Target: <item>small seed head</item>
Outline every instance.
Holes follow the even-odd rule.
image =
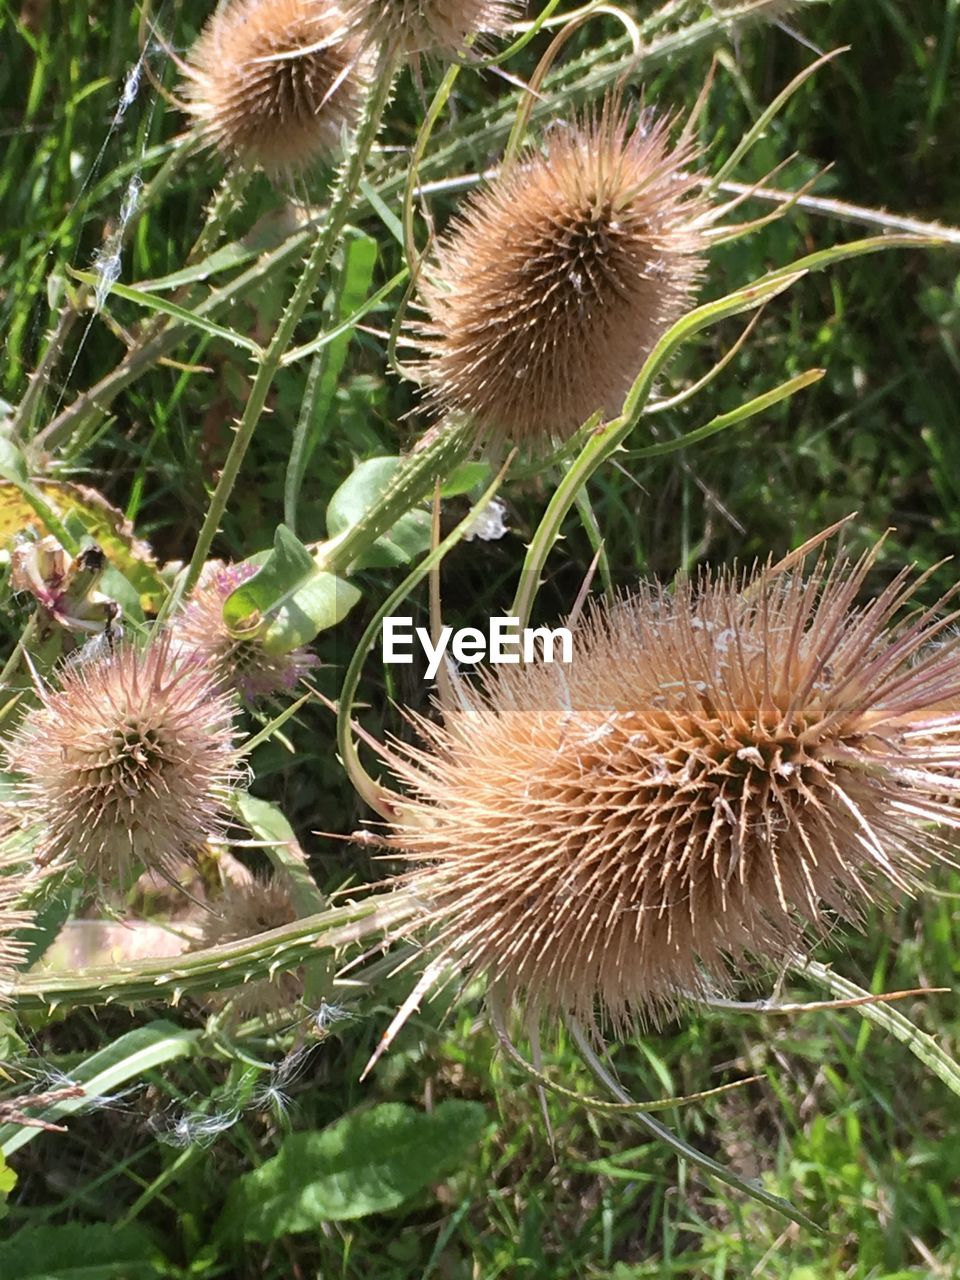
[[[233,740],[234,705],[211,672],[195,663],[179,661],[162,639],[141,650],[126,643],[61,670],[58,685],[39,688],[39,705],[29,710],[4,748],[5,766],[20,775],[18,804],[27,821],[39,824],[39,859],[43,865],[75,861],[85,876],[103,889],[131,883],[142,870],[157,871],[170,879],[212,839],[223,837],[229,793],[238,778],[238,759]]]
[[[267,652],[255,627],[248,635],[234,636],[223,621],[223,606],[229,595],[256,572],[256,567],[249,564],[226,564],[216,561],[206,565],[197,586],[179,616],[173,622],[173,641],[179,651],[208,665],[226,688],[232,688],[249,704],[292,692],[307,673],[317,665],[316,658],[302,647],[281,656]]]
[[[477,38],[481,48],[503,35],[519,12],[517,0],[354,0],[349,6],[351,20],[364,35],[367,42],[377,46],[392,46],[415,60],[422,55],[450,60],[467,53],[470,37]]]
[[[297,916],[289,891],[275,876],[256,876],[245,882],[227,883],[224,892],[204,921],[199,947],[209,948],[244,939],[291,923]],[[219,1008],[229,1001],[234,1012],[241,1017],[273,1017],[296,1006],[303,997],[304,982],[302,969],[277,972],[270,977],[246,983],[241,987],[208,996],[205,1002],[212,1008]]]
[[[426,358],[420,368],[428,405],[438,412],[471,415],[481,441],[496,448],[508,440],[533,455],[568,437],[598,410],[609,418],[620,412],[626,394],[660,335],[688,308],[701,267],[702,238],[696,222],[704,203],[694,193],[699,180],[687,167],[693,155],[689,142],[670,149],[669,121],[644,114],[633,128],[614,99],[607,99],[599,113],[553,129],[542,148],[506,168],[487,188],[471,198],[439,243],[421,291],[428,318],[419,331]]]
[[[291,175],[336,152],[343,130],[356,123],[368,74],[359,39],[350,34],[342,10],[327,0],[229,0],[212,14],[190,53],[185,89],[189,108],[203,134],[226,155],[249,167],[260,166],[271,176]]]

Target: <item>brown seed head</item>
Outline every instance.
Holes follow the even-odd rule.
[[[250,704],[293,691],[306,673],[316,666],[316,658],[302,647],[284,655],[269,654],[256,632],[240,639],[230,632],[223,620],[223,606],[228,596],[257,571],[251,564],[230,564],[214,561],[206,565],[199,582],[179,616],[172,622],[173,640],[179,652],[205,663],[216,673],[225,688],[233,688]]]
[[[551,131],[541,151],[529,153],[471,199],[439,243],[421,294],[429,317],[421,332],[427,359],[420,368],[429,404],[438,411],[472,415],[481,439],[497,448],[507,438],[531,454],[567,438],[598,410],[611,418],[621,410],[625,395],[659,337],[688,308],[701,267],[702,240],[696,221],[705,206],[694,192],[699,179],[686,168],[694,152],[688,141],[671,150],[668,121],[644,113],[632,129],[614,99],[606,100],[600,112]]]
[[[362,102],[367,72],[359,39],[350,34],[342,10],[328,0],[230,0],[212,14],[189,55],[186,91],[189,107],[203,134],[228,156],[250,166],[260,165],[271,176],[295,173],[337,150],[343,129],[354,125]]]
[[[178,662],[165,641],[141,650],[126,644],[91,660],[62,669],[59,686],[40,689],[40,704],[29,711],[4,747],[5,766],[21,775],[17,799],[27,822],[40,824],[39,858],[45,866],[56,860],[76,862],[85,876],[104,888],[133,881],[141,868],[172,876],[211,839],[221,836],[226,822],[226,802],[238,775],[238,757],[233,742],[234,701],[221,691],[213,674],[196,663]]]
[[[503,35],[518,14],[520,7],[516,0],[352,0],[349,6],[351,18],[370,44],[393,47],[413,58],[423,55],[452,59],[464,54],[468,37],[478,36],[484,44],[491,38]]]
[[[672,593],[655,585],[594,614],[580,630],[571,666],[500,667],[482,692],[468,691],[444,727],[423,724],[426,748],[396,748],[389,756],[410,789],[411,801],[387,843],[419,865],[400,879],[423,894],[444,951],[527,1002],[532,1011],[569,1011],[592,1022],[599,1008],[621,1029],[712,987],[732,963],[780,961],[800,943],[806,925],[821,934],[835,915],[853,920],[884,883],[912,891],[926,866],[949,853],[947,838],[928,824],[960,828],[960,712],[931,717],[931,709],[960,694],[959,643],[936,648],[928,643],[945,625],[934,611],[900,615],[917,586],[905,573],[864,606],[856,604],[876,552],[854,563],[818,564],[808,578],[770,571],[681,581]]]
[[[240,940],[292,923],[297,917],[288,889],[275,876],[257,877],[247,882],[228,883],[224,888],[224,893],[204,920],[201,938],[197,945],[205,949]],[[302,969],[275,973],[272,977],[246,983],[240,988],[209,996],[206,1002],[213,1008],[221,1007],[228,1001],[241,1017],[268,1017],[290,1009],[303,998],[304,982]]]

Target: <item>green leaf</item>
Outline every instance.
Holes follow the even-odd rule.
[[[258,343],[246,336],[206,318],[197,310],[188,310],[156,294],[147,293],[137,288],[115,283],[110,288],[111,295],[137,304],[149,311],[165,314],[212,337],[218,337],[259,357],[264,354]],[[97,287],[97,277],[90,273],[69,268],[72,276],[79,281],[92,287]]]
[[[336,491],[330,501],[326,515],[328,536],[332,539],[344,533],[355,525],[377,505],[402,467],[404,461],[398,456],[374,457],[359,463],[349,477]],[[361,562],[364,567],[388,567],[407,563],[430,547],[430,513],[422,509],[414,509],[405,513],[364,552]]]
[[[467,493],[481,485],[488,483],[491,473],[491,468],[489,464],[484,462],[466,462],[459,465],[441,485],[441,496],[445,498],[460,496]]]
[[[485,1129],[486,1113],[479,1103],[453,1100],[440,1103],[430,1114],[399,1103],[386,1103],[349,1115],[322,1132],[293,1133],[284,1140],[278,1155],[234,1182],[217,1232],[222,1236],[267,1243],[288,1234],[316,1230],[326,1221],[349,1220],[394,1209],[463,1164]]]
[[[152,1069],[173,1059],[193,1054],[200,1029],[184,1029],[164,1020],[159,1020],[121,1036],[71,1070],[70,1082],[84,1086],[85,1096],[66,1100],[52,1105],[36,1115],[41,1119],[61,1123],[63,1118],[83,1108],[90,1098],[105,1094]],[[37,1128],[10,1123],[0,1127],[0,1148],[4,1155],[10,1155],[38,1137],[43,1131]],[[5,1272],[0,1268],[0,1274],[7,1280]]]
[[[71,1223],[61,1226],[43,1226],[21,1230],[0,1245],[0,1274],[4,1280],[128,1280],[169,1275],[169,1269],[148,1235],[139,1228],[131,1226],[117,1229],[103,1223],[87,1224]]]
[[[270,654],[283,654],[309,642],[321,631],[337,625],[360,598],[360,591],[347,581],[319,568],[311,554],[286,526],[281,525],[276,529],[274,546],[256,574],[230,594],[224,604],[223,615],[226,624],[233,632],[254,634]]]

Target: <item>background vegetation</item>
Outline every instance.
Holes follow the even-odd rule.
[[[215,1048],[152,1073],[148,1084],[70,1120],[69,1134],[44,1134],[20,1151],[0,1249],[0,1276],[65,1275],[81,1254],[91,1275],[403,1277],[770,1277],[798,1280],[960,1275],[960,1147],[953,1139],[957,1100],[901,1046],[852,1013],[779,1018],[696,1012],[614,1052],[622,1077],[637,1097],[694,1092],[749,1073],[761,1079],[724,1099],[671,1116],[688,1139],[749,1175],[760,1173],[830,1231],[822,1240],[689,1174],[636,1126],[549,1095],[550,1140],[531,1084],[497,1054],[478,991],[435,999],[413,1018],[367,1082],[357,1077],[411,981],[406,972],[369,990],[345,993],[346,1016],[319,1038],[310,1020],[295,1034],[312,1048],[284,1086],[291,1106],[246,1106],[242,1069]],[[913,560],[925,569],[954,554],[960,529],[960,277],[952,250],[878,253],[812,276],[773,303],[709,398],[654,421],[665,440],[814,365],[827,370],[818,385],[698,448],[602,473],[590,491],[617,580],[782,552],[852,510],[855,549],[892,527],[879,573]],[[642,83],[648,102],[689,108],[716,54],[720,63],[702,129],[708,166],[722,159],[771,97],[820,50],[851,47],[803,86],[736,176],[749,183],[792,154],[778,184],[794,189],[827,165],[816,193],[949,224],[960,223],[959,61],[957,0],[839,0],[804,5],[783,27],[749,28],[651,65]],[[22,398],[71,265],[85,267],[114,229],[131,176],[152,174],[182,123],[145,82],[121,114],[117,95],[137,57],[137,13],[119,0],[88,6],[60,0],[1,3],[0,329],[4,335],[0,393],[13,405]],[[58,473],[97,485],[165,560],[187,559],[249,386],[241,357],[219,339],[193,333],[170,363],[147,370],[57,456]],[[447,1120],[426,1145],[449,1144],[451,1163],[394,1209],[242,1243],[230,1186],[275,1155],[287,1129],[307,1135],[374,1101],[426,1105]],[[358,459],[403,451],[417,427],[408,386],[384,372],[384,338],[399,295],[395,291],[328,359],[329,399],[317,420],[295,522],[302,540],[323,537],[326,503]],[[381,875],[363,851],[330,837],[355,831],[364,814],[335,760],[330,715],[311,704],[253,759],[257,794],[281,804],[326,888]],[[868,990],[957,985],[960,957],[955,876],[943,875],[929,897],[869,920],[862,937],[835,941],[828,956]],[[234,560],[269,546],[284,511],[283,479],[303,391],[304,364],[280,373],[215,547]],[[501,612],[509,601],[522,545],[543,505],[543,479],[507,492],[509,534],[498,543],[460,545],[444,566],[445,606],[453,622]],[[165,198],[140,218],[123,256],[122,280],[150,280],[180,270],[202,223],[216,175],[206,160],[179,169]],[[512,89],[491,70],[458,79],[449,126],[433,144],[425,179],[480,173],[498,159]],[[704,294],[717,297],[771,267],[856,234],[854,225],[800,211],[714,253]],[[114,368],[141,313],[117,301],[99,320],[82,317],[37,400],[42,422]],[[376,211],[361,207],[348,243],[372,247],[341,255],[302,326],[303,340],[398,271],[401,252]],[[26,1034],[30,1051],[62,1072],[149,1020],[157,1007],[37,1018]],[[423,109],[418,84],[407,74],[389,108],[377,181],[392,211]],[[331,696],[372,609],[396,576],[369,573],[366,600],[339,629],[319,639],[320,684]],[[282,195],[257,176],[227,224],[225,239],[251,234],[272,245],[286,226]],[[257,338],[270,333],[292,282],[288,263],[228,309],[222,321]],[[569,607],[593,552],[574,520],[538,607],[549,617]],[[586,25],[565,56],[574,102],[620,29],[599,17]],[[956,1054],[960,1017],[953,993],[909,1002],[903,1010]],[[369,664],[370,731],[399,730],[386,695],[415,705],[426,697],[419,683],[390,682]],[[671,387],[696,378],[741,332],[733,320],[685,352],[670,368]],[[206,11],[168,2],[155,16],[178,49],[189,45]],[[558,1079],[586,1094],[596,1089],[560,1032],[545,1057]],[[181,1118],[229,1114],[242,1104],[242,1118],[218,1134]],[[164,1013],[177,1027],[199,1028],[203,1020],[189,1001]],[[510,64],[513,75],[529,74],[544,40]],[[457,196],[437,194],[430,207],[442,225]],[[933,575],[931,595],[956,580],[949,563]],[[24,621],[14,602],[3,617],[12,638]]]

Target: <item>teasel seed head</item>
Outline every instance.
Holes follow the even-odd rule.
[[[269,654],[255,630],[248,636],[234,636],[223,621],[223,606],[229,595],[257,572],[256,566],[244,563],[234,565],[212,560],[206,565],[198,583],[181,613],[172,623],[173,641],[179,652],[207,664],[220,679],[223,687],[234,689],[249,704],[292,692],[307,673],[317,665],[317,659],[302,647],[282,655]]]
[[[350,33],[343,11],[328,0],[229,0],[212,14],[188,56],[185,89],[187,104],[202,134],[226,155],[250,167],[259,165],[271,176],[295,174],[337,151],[343,130],[356,124],[369,74],[359,39]]]
[[[535,456],[568,437],[599,409],[609,419],[620,412],[625,396],[659,337],[689,307],[702,266],[704,201],[697,190],[701,179],[689,168],[695,152],[688,138],[671,148],[669,120],[644,111],[633,127],[615,95],[596,112],[551,130],[541,148],[507,166],[489,186],[470,198],[427,262],[421,296],[428,316],[419,329],[425,359],[419,368],[428,406],[438,412],[471,415],[480,441],[498,450],[506,440]]]
[[[297,916],[289,891],[277,876],[250,875],[249,879],[226,884],[222,895],[205,917],[198,947],[209,948],[241,940],[292,923]],[[270,977],[246,983],[241,987],[210,994],[204,1001],[211,1009],[219,1009],[229,1002],[235,1014],[243,1018],[262,1017],[269,1019],[296,1006],[304,995],[303,969],[276,972]]]
[[[422,55],[450,60],[467,53],[469,37],[476,37],[480,47],[505,34],[510,24],[518,15],[520,7],[516,0],[352,0],[349,9],[352,21],[368,43],[384,47],[391,47],[415,60]]]
[[[951,856],[950,836],[960,825],[960,711],[943,712],[943,703],[960,695],[960,643],[927,647],[946,625],[941,611],[914,609],[915,581],[906,571],[866,604],[858,604],[877,549],[853,563],[819,561],[807,577],[767,569],[681,580],[672,591],[653,585],[592,614],[577,634],[572,665],[500,666],[481,689],[467,689],[443,727],[422,722],[423,746],[389,748],[386,756],[407,785],[409,798],[386,843],[415,866],[396,881],[420,894],[440,952],[472,975],[483,975],[535,1015],[553,1011],[623,1030],[672,1010],[681,1000],[714,991],[734,969],[743,976],[792,956],[807,934],[820,937],[837,918],[858,921],[865,905],[888,889],[914,891],[929,864]]]
[[[57,684],[38,688],[39,704],[28,711],[3,748],[5,767],[20,775],[16,798],[25,822],[39,826],[37,856],[41,866],[77,864],[86,879],[104,891],[132,883],[141,870],[156,871],[170,879],[210,841],[224,836],[230,792],[241,776],[234,741],[234,700],[220,689],[216,676],[198,663],[179,660],[163,638],[141,650],[126,642],[89,660],[61,668]]]

